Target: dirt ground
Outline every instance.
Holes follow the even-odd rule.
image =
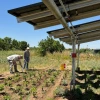
[[[1,80],[8,77],[13,76],[13,74],[11,74],[8,72],[3,72],[5,73],[1,73],[0,76],[0,80]]]
[[[53,95],[53,91],[56,89],[57,85],[58,87],[64,74],[64,71],[61,71],[61,73],[60,77],[57,78],[55,83],[54,86],[50,86],[52,87],[48,90],[50,91],[47,91],[45,95],[42,95],[41,91],[41,87],[40,85],[37,89],[37,92],[39,95],[38,99],[34,98],[32,97],[34,96],[31,96],[27,99],[30,100],[48,100],[49,98],[53,98],[54,96]],[[10,74],[9,72],[5,72],[1,74],[0,75],[0,81],[6,78],[13,76],[15,74]],[[57,97],[53,100],[68,100],[68,99],[60,97]],[[71,72],[71,66],[67,66],[66,70],[70,70]],[[69,88],[69,85],[66,87]],[[40,69],[39,68],[39,70],[40,70]],[[41,70],[42,70],[42,69],[41,68]]]

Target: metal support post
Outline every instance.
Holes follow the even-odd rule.
[[[78,42],[78,50],[77,61],[77,69],[79,66],[79,59],[80,51],[79,53],[80,45]]]
[[[76,61],[76,57],[72,55],[72,79],[73,89],[75,89],[75,71]],[[72,48],[73,54],[76,54],[76,38],[74,37],[72,37]]]

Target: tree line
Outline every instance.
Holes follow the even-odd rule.
[[[25,50],[26,47],[30,45],[25,41],[18,41],[15,39],[13,39],[9,37],[4,37],[6,38],[0,38],[0,50]]]
[[[65,50],[65,48],[63,44],[60,44],[60,42],[53,39],[54,38],[48,37],[46,38],[48,39],[41,40],[38,45],[38,47],[35,47],[36,51],[38,51],[38,52],[41,56],[45,56],[46,54],[46,52],[51,52],[49,53],[58,52],[63,52],[61,51]],[[25,50],[26,47],[30,45],[25,41],[18,41],[15,39],[13,39],[9,37],[4,37],[6,38],[1,39],[3,38],[0,38],[0,50]]]

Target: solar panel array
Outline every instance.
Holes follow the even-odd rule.
[[[17,21],[20,22],[27,22],[35,27],[33,28],[35,29],[39,29],[49,27],[55,25],[61,24],[57,18],[56,20],[56,18],[53,14],[46,6],[43,2],[39,2],[41,3],[38,3],[22,7],[17,8],[10,10],[8,10],[8,14],[9,13],[17,17]],[[69,15],[69,19],[66,15],[65,12],[59,2],[59,0],[54,0],[59,9],[59,10],[66,21],[67,22],[80,20],[86,18],[92,17],[95,16],[100,15],[100,0],[62,0],[67,11]],[[88,23],[82,24],[74,26],[75,30],[75,32],[74,33],[77,39],[77,43],[83,43],[91,41],[98,40],[100,39],[100,20],[99,20]],[[67,32],[64,28],[62,29],[61,29],[50,31],[47,33],[51,36],[54,36],[55,38],[59,38],[60,40],[69,44],[73,44],[71,42],[71,37],[69,35],[68,30]],[[73,28],[71,27],[70,27],[71,29]]]

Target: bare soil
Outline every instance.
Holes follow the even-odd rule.
[[[47,79],[45,78],[41,80],[40,79],[40,84],[37,88],[37,97],[34,98],[31,93],[27,98],[27,100],[49,100],[47,99],[54,98],[56,100],[68,100],[68,99],[60,97],[53,98],[55,97],[54,96],[54,94],[53,93],[56,88],[60,85],[61,81],[62,77],[63,79],[64,71],[61,71],[60,75],[58,76],[57,77],[55,81],[55,84],[50,86],[51,87],[47,87],[47,89],[45,86],[44,91],[45,92],[47,92],[43,94],[42,87],[42,83]],[[11,74],[8,72],[3,72],[5,73],[1,73],[0,76],[0,83],[3,83],[3,80],[8,78],[9,77],[13,77],[14,75],[15,74]],[[7,92],[11,93],[10,94],[11,96],[11,94],[16,96],[14,97],[18,97],[19,96],[9,90],[8,89],[7,87]],[[21,81],[17,83],[13,83],[16,85],[23,83],[22,82],[22,80],[19,80]],[[65,69],[71,71],[71,66],[70,66]],[[41,71],[44,70],[48,70],[48,68],[46,69],[36,69]],[[3,100],[3,97],[4,96],[0,96],[1,99],[0,100]],[[18,72],[21,74],[25,72],[26,71],[22,72]],[[69,85],[65,88],[68,88],[68,90],[70,86]],[[24,98],[24,99],[21,100],[26,100],[25,98],[27,97]],[[14,99],[17,100],[19,99]]]

